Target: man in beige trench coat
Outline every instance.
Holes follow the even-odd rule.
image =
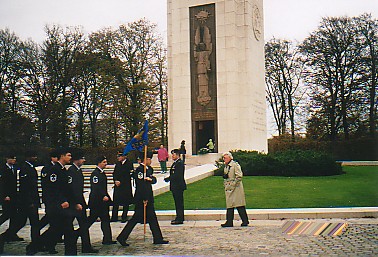
[[[223,177],[224,179],[224,185],[226,200],[227,211],[226,218],[227,219],[225,223],[220,225],[223,227],[233,227],[234,211],[235,206],[238,211],[239,215],[242,220],[241,226],[248,226],[249,222],[245,207],[246,205],[244,190],[242,180],[243,173],[239,164],[233,160],[233,155],[229,152],[223,153],[223,158],[225,165]]]

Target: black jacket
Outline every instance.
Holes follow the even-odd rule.
[[[37,172],[32,163],[28,162],[25,161],[25,162],[21,164],[20,168],[19,179],[19,195],[20,203],[24,206],[36,205],[36,206],[40,207],[40,199],[38,189],[38,176]]]
[[[71,205],[81,204],[85,210],[87,208],[87,204],[84,197],[83,193],[84,189],[84,176],[83,176],[81,168],[79,168],[74,164],[72,164],[70,168],[69,168],[67,172],[68,176],[68,184],[69,188],[72,193],[72,199],[70,203]]]
[[[186,183],[184,177],[185,167],[183,162],[181,159],[177,159],[172,165],[170,169],[170,176],[167,178],[165,178],[165,181],[170,181],[170,190],[173,191],[182,191],[187,189]]]
[[[50,162],[44,166],[41,171],[41,185],[42,189],[45,188],[46,181],[50,178],[47,177],[48,170],[55,166],[52,162]],[[44,203],[46,202],[45,197],[46,199],[46,194],[44,190],[42,190],[42,202]]]
[[[107,190],[107,177],[104,171],[99,169],[97,166],[93,171],[90,178],[91,190],[89,197],[89,208],[96,208],[107,207],[111,202],[110,197]],[[110,200],[108,202],[104,202],[103,199],[106,195],[109,199]]]
[[[119,187],[115,186],[114,185],[114,189],[113,200],[115,204],[124,205],[128,205],[132,203],[133,203],[132,187],[131,180],[131,175],[133,171],[133,163],[128,160],[127,160],[122,164],[121,162],[117,162],[113,173],[113,178],[114,182],[116,181],[120,181],[120,184],[121,183]]]
[[[153,190],[152,189],[152,184],[155,184],[157,181],[156,177],[153,176],[153,168],[151,167],[147,167],[146,172],[146,174],[144,174],[144,166],[142,163],[135,171],[133,175],[134,178],[136,182],[136,189],[134,197],[135,203],[140,202],[144,202],[142,201],[147,200],[152,203],[154,202]],[[148,181],[144,180],[145,177],[149,177],[153,180],[152,181]]]
[[[15,204],[17,203],[17,168],[13,165],[13,170],[8,167],[8,165],[4,164],[1,168],[1,197],[0,202],[3,203],[5,197],[10,197],[11,201]]]
[[[72,197],[70,189],[68,185],[68,176],[66,168],[59,163],[59,162],[47,170],[46,171],[45,181],[43,185],[43,189],[44,199],[47,211],[57,211],[59,212],[64,209],[61,206],[62,203],[67,202],[72,203]]]

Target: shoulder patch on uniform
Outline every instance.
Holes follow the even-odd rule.
[[[68,183],[71,184],[73,180],[72,177],[73,176],[68,176]]]
[[[93,178],[93,183],[97,184],[98,182],[98,178],[99,177],[95,176]]]
[[[138,176],[137,174],[138,178],[139,179],[143,179],[143,173],[142,172],[138,172]]]
[[[50,175],[50,181],[54,183],[55,182],[57,181],[57,175],[54,173]]]

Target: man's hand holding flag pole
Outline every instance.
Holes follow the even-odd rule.
[[[146,120],[143,127],[142,128],[138,130],[137,134],[128,142],[123,152],[124,155],[133,150],[138,150],[140,153],[144,147],[144,178],[146,178],[146,171],[147,167],[146,162],[147,155],[148,135],[148,121]],[[144,242],[146,239],[146,208],[148,203],[148,199],[143,201],[144,209],[144,238]]]

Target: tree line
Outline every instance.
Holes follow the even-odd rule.
[[[150,138],[157,143],[167,143],[167,75],[166,46],[156,30],[156,26],[144,18],[115,28],[104,28],[85,36],[80,27],[62,27],[58,25],[47,25],[45,29],[46,37],[41,44],[28,40],[23,41],[14,33],[7,29],[0,30],[0,151],[12,147],[37,146],[48,147],[63,146],[94,147],[116,147],[130,139],[142,125],[145,118],[150,120]],[[294,141],[299,132],[304,132],[307,138],[335,141],[363,136],[375,137],[377,126],[377,79],[378,21],[369,14],[364,14],[357,17],[324,17],[317,29],[301,42],[297,43],[283,39],[272,39],[265,43],[266,95],[279,135],[289,135]]]
[[[378,29],[378,21],[369,14],[364,14],[357,17],[329,17],[323,18],[317,29],[301,42],[297,43],[287,40],[274,38],[265,43],[266,90],[268,103],[272,112],[279,135],[290,135],[294,141],[299,130],[305,128],[306,138],[334,141],[341,139],[346,140],[363,136],[374,138],[377,130],[377,101]]]
[[[126,142],[141,128],[145,119],[150,120],[150,136],[162,143],[166,143],[167,105],[166,49],[162,39],[156,31],[156,26],[145,19],[141,19],[115,28],[105,28],[85,36],[80,27],[63,28],[59,25],[47,25],[45,29],[46,37],[40,45],[30,40],[23,41],[14,33],[7,29],[0,30],[0,142],[4,149],[10,146],[21,147],[29,145],[38,145],[44,147],[69,146],[88,147],[114,147]]]

